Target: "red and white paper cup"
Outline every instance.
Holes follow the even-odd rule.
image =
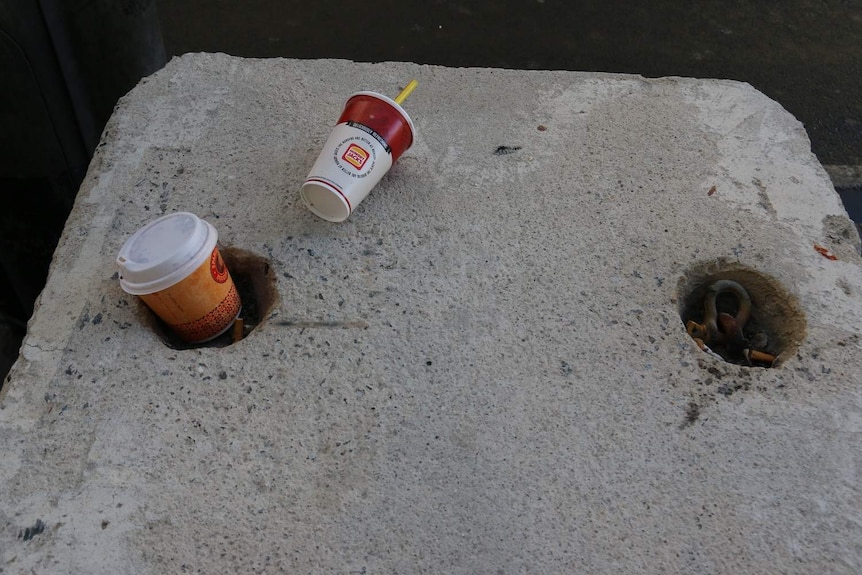
[[[347,101],[343,111],[301,189],[301,195],[308,208],[316,215],[328,221],[339,222],[345,221],[397,160],[412,144],[415,138],[415,128],[411,119],[401,106],[392,99],[374,92],[363,91],[353,94]]]

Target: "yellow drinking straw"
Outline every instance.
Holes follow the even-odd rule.
[[[403,89],[394,100],[396,104],[401,105],[406,99],[415,89],[418,85],[418,83],[414,78]]]

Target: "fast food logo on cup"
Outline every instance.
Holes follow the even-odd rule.
[[[210,271],[213,278],[217,283],[224,283],[227,281],[229,273],[220,255],[218,248],[214,248],[210,261]]]
[[[369,152],[368,152],[356,144],[351,144],[342,156],[342,158],[357,169],[361,169],[370,156]]]
[[[331,157],[335,165],[341,172],[354,179],[363,179],[373,172],[377,163],[378,155],[380,154],[379,145],[375,147],[375,143],[364,135],[352,135],[339,143],[335,148]]]

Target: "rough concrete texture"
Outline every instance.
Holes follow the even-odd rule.
[[[0,409],[0,571],[11,573],[862,573],[862,499],[860,493],[862,269],[856,232],[810,148],[803,126],[778,105],[747,85],[730,81],[430,67],[404,63],[360,64],[344,61],[243,60],[222,55],[187,55],[141,83],[117,107],[78,197]],[[277,277],[279,297],[264,323],[242,341],[227,348],[171,349],[153,332],[145,307],[119,289],[113,260],[124,239],[155,215],[191,210],[217,226],[222,243],[267,257]],[[419,130],[416,143],[345,224],[324,223],[303,207],[297,191],[349,93],[366,88],[394,94],[413,76],[421,83],[406,105]],[[731,365],[697,349],[680,319],[689,289],[724,272],[763,284],[753,296],[762,323],[771,324],[783,349],[779,368]],[[837,261],[815,252],[815,243],[831,249]]]

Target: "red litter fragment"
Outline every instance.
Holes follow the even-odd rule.
[[[709,190],[707,194],[708,196],[712,196],[716,191],[716,186],[712,186]]]
[[[829,249],[822,246],[818,244],[814,244],[814,249],[822,255],[828,259],[833,261],[838,259]]]

